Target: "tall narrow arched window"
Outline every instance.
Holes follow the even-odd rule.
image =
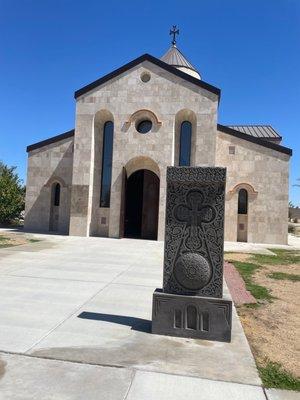
[[[59,206],[60,204],[60,185],[61,184],[57,183],[55,184],[54,185],[54,195],[53,199],[54,197],[53,205],[55,206]]]
[[[188,121],[184,121],[181,123],[180,132],[180,140],[179,161],[179,166],[190,166],[191,150],[192,127],[192,124]]]
[[[113,141],[114,125],[112,121],[108,121],[104,124],[103,133],[103,138],[102,161],[102,169],[101,184],[100,203],[100,207],[110,207],[111,178],[112,174],[112,165],[113,145]]]
[[[238,195],[238,214],[247,214],[248,212],[248,193],[246,189],[240,189]]]

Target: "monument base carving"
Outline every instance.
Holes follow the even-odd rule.
[[[231,342],[232,301],[218,298],[194,296],[189,296],[165,293],[160,289],[156,289],[153,295],[152,322],[152,333],[157,334],[173,336],[203,339],[227,342]]]

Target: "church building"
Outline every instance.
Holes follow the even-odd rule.
[[[293,151],[281,145],[282,137],[269,125],[234,125],[226,126],[218,123],[218,108],[221,94],[220,89],[202,80],[199,71],[191,64],[177,47],[175,37],[178,32],[175,27],[171,32],[173,36],[172,45],[163,57],[159,59],[148,54],[143,55],[75,92],[76,108],[75,129],[28,146],[28,168],[26,190],[25,230],[49,232],[81,236],[95,236],[117,238],[136,238],[164,240],[166,193],[166,166],[218,166],[227,168],[225,208],[225,240],[262,243],[287,244],[289,158]]]

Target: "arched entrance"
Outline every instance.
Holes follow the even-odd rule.
[[[157,175],[153,172],[147,169],[139,169],[131,174],[126,180],[124,190],[125,194],[124,215],[124,237],[137,238],[157,240],[158,224],[159,198],[159,185],[160,181]]]

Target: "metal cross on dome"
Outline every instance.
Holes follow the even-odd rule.
[[[176,34],[179,35],[179,30],[176,25],[173,25],[173,28],[171,29],[169,34],[172,35],[173,35],[172,45],[175,46],[176,44]]]

